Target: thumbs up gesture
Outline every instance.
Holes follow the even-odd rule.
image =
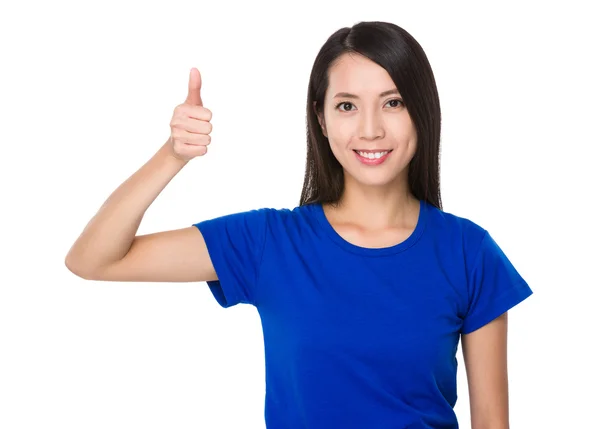
[[[210,132],[212,131],[212,125],[210,121],[212,117],[212,112],[203,106],[203,104],[200,93],[201,85],[201,78],[200,73],[197,68],[192,68],[189,75],[188,94],[185,102],[177,106],[174,110],[173,116],[170,123],[171,133],[169,141],[172,146],[172,154],[177,158],[186,162],[197,156],[201,156],[207,153],[207,145],[209,145],[211,140]]]

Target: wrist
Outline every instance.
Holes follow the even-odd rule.
[[[158,155],[162,158],[162,160],[177,168],[183,168],[190,160],[185,160],[178,157],[173,151],[173,146],[169,138],[163,146],[159,151]]]

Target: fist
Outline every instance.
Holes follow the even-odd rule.
[[[212,117],[212,112],[203,106],[200,94],[201,84],[201,78],[200,73],[196,68],[192,68],[189,75],[188,94],[185,102],[177,106],[174,110],[173,116],[170,123],[171,133],[169,140],[171,147],[173,156],[186,162],[198,156],[201,156],[207,153],[207,147],[210,143],[211,139],[210,133],[212,130],[212,125],[210,121]]]

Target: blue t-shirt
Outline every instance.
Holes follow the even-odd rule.
[[[443,211],[421,199],[417,227],[405,241],[387,248],[364,248],[344,240],[328,222],[321,204],[310,204],[290,209],[265,208],[232,214],[194,224],[202,233],[219,280],[207,282],[218,303],[225,308],[241,303],[255,305],[260,316],[264,340],[266,383],[264,415],[267,429],[343,429],[459,428],[453,408],[457,399],[457,348],[460,334],[474,331],[496,318],[532,294],[531,289],[487,231],[472,221]]]

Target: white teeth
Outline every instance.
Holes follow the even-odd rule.
[[[362,157],[372,159],[377,159],[387,154],[390,151],[386,151],[371,153],[373,152],[367,152],[357,151]]]

